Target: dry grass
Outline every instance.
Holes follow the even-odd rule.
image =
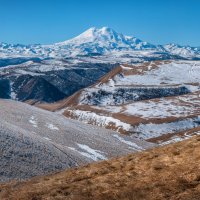
[[[85,166],[85,167],[74,169],[43,177],[37,177],[29,181],[18,183],[14,182],[0,186],[0,199],[3,200],[39,200],[43,199],[54,200],[134,200],[163,200],[167,199],[172,200],[195,200],[200,199],[200,137],[196,136],[191,139],[186,141],[163,147],[154,149],[140,153],[130,155],[116,159],[101,162]]]
[[[95,84],[90,87],[92,87],[96,86],[98,84],[106,83],[110,80],[109,79],[115,78],[113,77],[116,76],[118,74],[122,73],[122,71],[123,71],[121,66],[118,66],[116,67],[101,78],[96,82],[98,83],[95,83]]]

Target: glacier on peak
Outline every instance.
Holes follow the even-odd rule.
[[[119,51],[126,50],[135,50],[150,49],[154,49],[157,47],[156,46],[136,38],[137,37],[125,36],[120,33],[118,33],[112,29],[107,27],[103,27],[99,29],[94,27],[92,27],[84,32],[78,36],[74,38],[63,42],[57,43],[55,44],[58,46],[66,46],[81,47],[85,48],[86,51],[90,49],[94,50],[95,49],[99,48],[103,48],[104,52],[100,52],[103,53],[114,49]]]

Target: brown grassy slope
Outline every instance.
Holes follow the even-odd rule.
[[[39,200],[43,199],[54,200],[124,200],[153,200],[151,199],[163,200],[167,199],[172,200],[195,200],[200,199],[200,136],[196,136],[191,139],[186,141],[163,147],[150,150],[140,153],[130,155],[116,159],[101,162],[89,165],[82,168],[74,169],[43,177],[35,178],[27,182],[6,184],[0,186],[0,199],[3,200],[7,199],[24,200]]]

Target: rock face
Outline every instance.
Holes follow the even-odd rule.
[[[61,114],[49,112],[23,103],[9,100],[0,100],[0,117],[1,121],[0,126],[0,182],[16,179],[25,179],[33,176],[46,174],[65,169],[96,161],[127,154],[155,146],[150,143],[141,140],[133,139],[128,136],[120,136],[115,132],[84,124],[74,120],[67,119],[63,116]]]
[[[148,100],[149,99],[159,98],[171,96],[176,96],[186,94],[190,92],[187,88],[183,86],[181,87],[172,87],[166,88],[168,87],[160,88],[153,87],[148,88],[142,87],[141,88],[137,87],[138,88],[130,87],[128,88],[121,86],[121,88],[117,88],[112,91],[108,91],[103,89],[100,89],[96,91],[84,95],[84,99],[80,102],[88,105],[102,106],[101,105],[103,106],[105,101],[106,102],[109,98],[109,105],[120,105],[130,103],[134,101]]]
[[[8,80],[4,79],[0,80],[0,98],[6,98],[4,99],[10,98],[10,91],[11,93],[10,88],[10,84]]]
[[[48,102],[50,102],[48,103],[57,101],[66,97],[66,95],[60,91],[53,85],[47,81],[43,78],[38,76],[24,75],[22,75],[18,77],[17,78],[13,83],[12,86],[12,90],[15,91],[16,95],[16,99],[23,101],[32,100],[41,102],[43,101]]]

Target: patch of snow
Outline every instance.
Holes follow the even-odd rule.
[[[46,125],[49,129],[54,130],[59,130],[59,128],[52,124],[48,123]]]
[[[99,109],[107,111],[113,113],[118,113],[122,111],[123,110],[122,106],[90,106],[93,108],[98,110]]]
[[[82,150],[84,151],[80,151],[72,147],[68,147],[68,148],[81,154],[82,155],[95,161],[102,160],[104,160],[108,158],[106,157],[105,157],[101,151],[93,149],[90,147],[84,144],[81,144],[77,143],[77,146]]]
[[[198,132],[195,132],[190,135],[186,134],[188,133],[183,134],[185,135],[181,137],[179,136],[175,136],[173,137],[169,140],[164,142],[160,142],[159,145],[162,146],[173,143],[179,142],[190,138],[195,135],[200,135],[200,134],[199,130]]]
[[[169,144],[179,142],[184,140],[188,138],[177,137],[179,136],[175,136],[173,137],[169,140],[161,143],[159,145],[163,146]]]
[[[130,141],[126,140],[118,135],[116,134],[114,134],[113,137],[114,137],[119,140],[119,141],[128,145],[132,147],[130,148],[133,148],[135,150],[143,150],[143,148],[137,145],[137,144]]]
[[[16,100],[16,98],[17,94],[13,91],[11,90],[10,96],[12,100]]]
[[[39,127],[37,125],[37,121],[36,121],[34,116],[31,116],[30,120],[29,118],[29,123],[31,123],[33,127]]]
[[[121,65],[122,69],[128,70],[132,70],[134,68],[123,66],[125,65]]]
[[[73,116],[74,117],[80,121],[87,123],[92,124],[103,127],[111,125],[114,125],[119,130],[121,127],[124,130],[129,131],[131,129],[131,125],[126,123],[122,122],[119,120],[112,117],[98,115],[98,114],[89,111],[75,110],[69,110],[70,112]]]
[[[47,137],[42,137],[46,140],[51,141],[51,139]]]
[[[50,64],[48,65],[39,65],[31,67],[32,72],[34,70],[36,70],[40,72],[56,71],[60,70],[64,70],[67,68],[61,65],[54,65]]]

